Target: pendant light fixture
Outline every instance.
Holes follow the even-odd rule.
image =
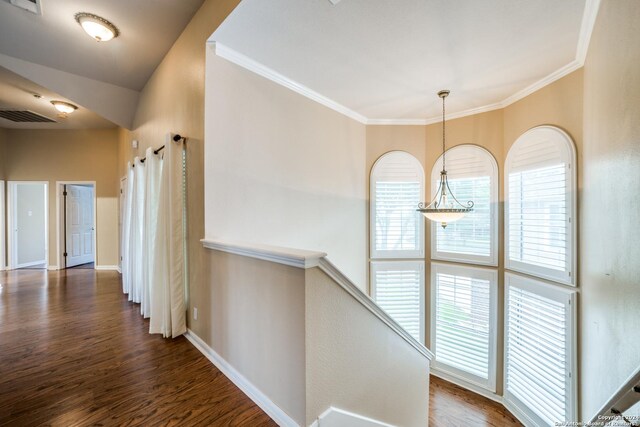
[[[435,196],[429,204],[423,202],[419,203],[417,211],[422,213],[429,220],[440,223],[443,228],[446,228],[447,224],[458,220],[464,217],[466,213],[473,211],[474,201],[468,201],[465,206],[457,200],[453,194],[449,186],[446,168],[445,157],[446,148],[445,143],[445,98],[450,94],[450,90],[440,90],[437,95],[442,99],[442,170],[440,173],[440,181]]]

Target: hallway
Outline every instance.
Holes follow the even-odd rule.
[[[185,339],[166,340],[157,335],[148,335],[148,321],[143,321],[138,306],[128,302],[126,296],[122,294],[119,273],[84,269],[72,269],[58,272],[27,270],[0,273],[0,425],[21,427],[41,425],[64,426],[111,425],[270,426],[275,424]]]
[[[21,427],[47,424],[54,426],[121,425],[252,426],[276,425],[184,338],[169,340],[147,333],[148,322],[141,319],[138,305],[130,303],[121,291],[120,277],[118,273],[83,269],[71,269],[64,271],[22,270],[0,273],[0,425]],[[518,422],[500,405],[432,376],[430,403],[430,423],[431,427],[484,426],[520,426]]]

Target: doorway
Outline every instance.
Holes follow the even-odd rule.
[[[39,268],[46,269],[48,265],[48,182],[26,181],[8,181],[8,234],[8,269],[33,268]]]
[[[60,269],[76,267],[81,268],[95,268],[96,238],[96,211],[95,182],[58,182],[58,221],[59,233],[58,260]]]

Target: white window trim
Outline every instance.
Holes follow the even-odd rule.
[[[402,153],[411,157],[421,172],[421,199],[424,199],[425,183],[424,169],[418,159],[410,153],[400,150],[396,150],[385,153],[378,158],[372,167],[370,174],[369,186],[370,190],[370,201],[369,205],[370,219],[370,231],[369,235],[370,243],[370,260],[398,259],[424,259],[425,253],[424,221],[420,216],[416,225],[419,238],[418,242],[419,250],[377,250],[375,246],[376,242],[376,211],[375,182],[374,175],[376,171],[376,167],[390,155],[397,153]]]
[[[430,349],[436,356],[432,362],[432,370],[437,373],[441,373],[470,384],[472,389],[476,387],[496,393],[497,357],[498,303],[498,272],[494,269],[432,262],[431,266],[430,337],[431,342]],[[436,282],[438,273],[457,275],[463,275],[470,271],[469,276],[489,281],[490,293],[490,320],[488,375],[488,380],[483,379],[464,371],[437,361],[435,308],[436,296]]]
[[[431,221],[431,256],[432,260],[437,260],[450,261],[468,264],[498,267],[499,215],[499,185],[500,179],[498,165],[494,156],[486,148],[473,144],[463,144],[448,149],[446,153],[461,148],[472,147],[484,151],[491,160],[493,171],[491,187],[490,208],[491,212],[490,255],[488,256],[468,255],[441,251],[437,251],[437,229],[441,224]],[[432,169],[431,180],[431,193],[432,197],[439,180],[440,171],[438,170],[442,155],[436,161]]]
[[[422,260],[413,260],[397,261],[393,260],[391,261],[373,261],[370,263],[371,295],[373,300],[377,302],[375,298],[376,294],[376,288],[377,284],[375,279],[377,270],[381,269],[418,270],[420,273],[420,337],[419,341],[425,344],[425,326],[426,322],[425,315],[425,262]]]
[[[577,268],[577,183],[576,150],[574,142],[566,132],[554,126],[543,125],[532,128],[519,137],[509,151],[505,162],[504,193],[505,200],[504,205],[504,260],[506,269],[531,275],[571,286],[577,286],[576,274]],[[511,169],[512,149],[516,144],[526,142],[536,136],[540,130],[554,132],[561,137],[569,151],[570,160],[567,166],[568,170],[567,175],[567,199],[566,216],[570,225],[567,229],[569,245],[567,247],[567,271],[561,271],[512,260],[509,257],[510,250],[509,243],[510,232],[509,227],[509,173]]]
[[[558,420],[559,422],[566,421],[577,421],[578,417],[577,410],[577,334],[576,330],[577,320],[577,309],[576,305],[577,295],[577,290],[567,288],[520,275],[515,273],[505,272],[504,317],[504,328],[503,363],[504,367],[503,382],[503,395],[505,406],[513,413],[526,420],[532,425],[541,427],[545,425],[534,412],[529,409],[507,391],[507,358],[508,350],[507,343],[509,319],[507,314],[510,288],[514,286],[557,301],[566,302],[567,318],[567,332],[568,338],[565,349],[567,353],[568,370],[571,375],[566,380],[566,388],[568,392],[567,407],[568,420]],[[517,284],[512,284],[512,280],[517,280]]]

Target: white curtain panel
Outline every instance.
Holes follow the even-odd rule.
[[[146,271],[145,280],[143,287],[141,310],[144,317],[147,318],[151,316],[151,295],[157,285],[158,277],[161,273],[162,266],[157,261],[154,255],[156,247],[165,241],[161,235],[159,241],[158,238],[161,231],[158,224],[160,189],[161,179],[162,159],[159,155],[155,155],[153,148],[148,148],[146,152],[146,159],[145,164],[147,177],[146,182],[145,213],[145,238],[143,255],[143,265]]]
[[[132,291],[128,298],[136,303],[141,303],[142,299],[142,289],[146,279],[146,267],[143,263],[143,257],[145,233],[145,216],[146,168],[139,157],[134,158],[134,165],[135,183],[132,201],[133,205],[132,212],[132,230],[130,251],[132,286]]]
[[[186,244],[184,237],[183,206],[184,201],[182,144],[168,144],[157,156],[150,147],[146,152],[146,159],[143,164],[137,156],[134,160],[135,167],[129,169],[123,226],[123,291],[129,294],[129,300],[141,304],[141,313],[146,318],[150,318],[150,333],[159,333],[166,337],[176,337],[186,332],[186,311],[185,294],[186,272],[185,266]]]
[[[130,246],[129,244],[131,236],[132,204],[131,199],[134,183],[134,173],[130,162],[127,163],[127,175],[126,184],[124,191],[122,227],[121,244],[123,292],[130,295],[131,289],[131,271],[129,263],[130,255]]]

